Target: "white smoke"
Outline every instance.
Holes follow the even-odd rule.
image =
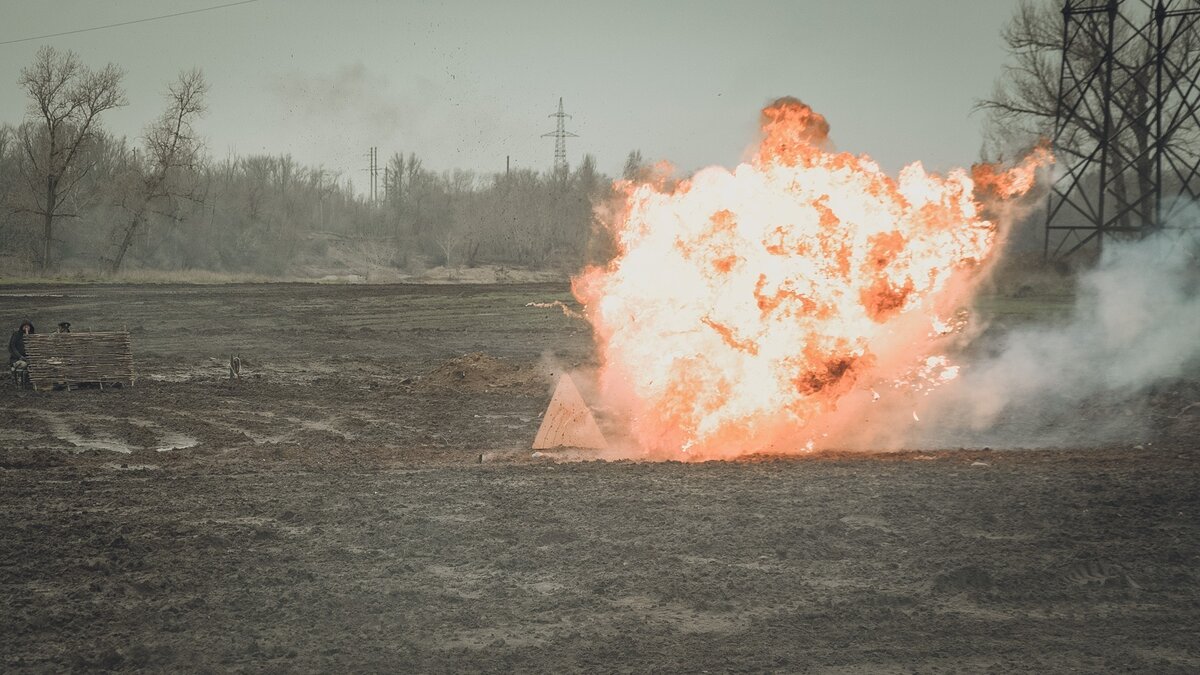
[[[1107,244],[1096,266],[1078,277],[1075,305],[1064,321],[1017,328],[1000,337],[987,353],[966,363],[958,381],[940,390],[926,418],[931,423],[916,429],[921,444],[1017,447],[1050,446],[1148,440],[1154,433],[1152,418],[1144,403],[1151,388],[1200,370],[1200,296],[1197,271],[1200,248],[1197,236],[1200,212],[1192,208],[1185,223],[1194,229],[1173,231],[1137,242]]]

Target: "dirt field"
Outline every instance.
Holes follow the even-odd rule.
[[[1174,381],[1151,395],[1164,420],[1153,443],[1141,446],[824,456],[805,460],[699,464],[553,463],[527,452],[549,394],[548,364],[587,365],[592,343],[586,324],[527,303],[570,299],[565,286],[337,286],[280,284],[232,286],[0,286],[0,327],[29,316],[42,331],[65,319],[80,330],[130,328],[140,378],[135,387],[116,391],[0,392],[0,670],[569,671],[996,672],[1200,672],[1200,415],[1198,382]],[[1043,299],[993,301],[1011,322],[1054,312],[1056,303]],[[226,365],[231,352],[243,356],[245,380],[230,382]]]

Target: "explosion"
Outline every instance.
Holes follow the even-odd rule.
[[[914,162],[892,179],[869,157],[831,151],[826,119],[798,100],[786,97],[762,110],[762,138],[754,158],[732,170],[710,167],[677,184],[617,182],[622,204],[610,223],[619,253],[608,266],[587,268],[572,284],[596,333],[601,360],[599,383],[604,404],[628,424],[628,433],[643,452],[658,458],[709,459],[760,453],[782,454],[836,446],[860,426],[880,399],[919,395],[956,376],[958,370],[942,352],[963,300],[974,290],[998,240],[998,226],[981,215],[983,198],[1008,198],[1030,189],[1035,169],[1051,159],[1045,150],[1033,153],[1020,168],[1003,171],[987,165],[934,176]]]

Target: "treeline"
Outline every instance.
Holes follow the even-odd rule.
[[[436,172],[426,169],[420,156],[394,153],[388,162],[387,179],[375,201],[357,195],[348,179],[320,168],[301,165],[287,155],[255,155],[217,159],[207,156],[193,125],[203,113],[207,84],[199,70],[184,72],[169,88],[163,112],[136,141],[111,135],[100,128],[102,112],[125,103],[118,69],[89,70],[71,53],[42,48],[35,63],[22,71],[21,85],[31,105],[24,121],[0,125],[0,275],[31,271],[154,269],[290,275],[301,266],[336,268],[350,250],[370,264],[411,271],[432,265],[475,266],[483,263],[569,271],[610,254],[595,222],[593,205],[609,198],[612,181],[598,172],[589,155],[575,169],[541,172],[526,170],[484,175],[466,171]]]

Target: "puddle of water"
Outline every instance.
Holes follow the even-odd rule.
[[[161,452],[186,449],[198,445],[198,440],[192,437],[183,434],[171,432],[165,432],[159,440],[160,447],[156,448],[156,451]]]
[[[84,421],[93,420],[101,420],[110,422],[125,421],[151,431],[156,435],[155,447],[158,452],[190,448],[199,444],[198,439],[176,432],[167,431],[154,422],[135,418],[120,419],[115,417],[102,415],[79,415],[71,417],[57,415],[46,411],[30,411],[43,419],[54,436],[74,447],[77,451],[90,450],[101,450],[130,455],[137,448],[110,435],[100,433],[86,437],[76,432],[68,422],[72,419]]]
[[[6,429],[0,429],[0,443],[13,443],[11,444],[33,441],[42,437],[37,434],[18,430]]]
[[[74,446],[79,450],[103,450],[126,454],[132,454],[134,449],[129,445],[115,439],[99,437],[85,438],[69,429],[65,423],[59,422],[55,424],[51,424],[52,432],[59,438]]]
[[[123,471],[152,470],[157,470],[159,465],[147,464],[130,464],[110,462],[103,465],[102,466],[107,469]]]
[[[97,297],[93,294],[71,294],[71,295],[56,293],[0,293],[0,297],[13,298],[87,298]]]
[[[133,450],[130,446],[114,439],[97,437],[85,438],[73,430],[64,419],[51,413],[40,411],[34,412],[45,421],[52,434],[59,439],[73,446],[78,450],[87,450],[91,449],[104,450],[125,454],[131,454]]]

